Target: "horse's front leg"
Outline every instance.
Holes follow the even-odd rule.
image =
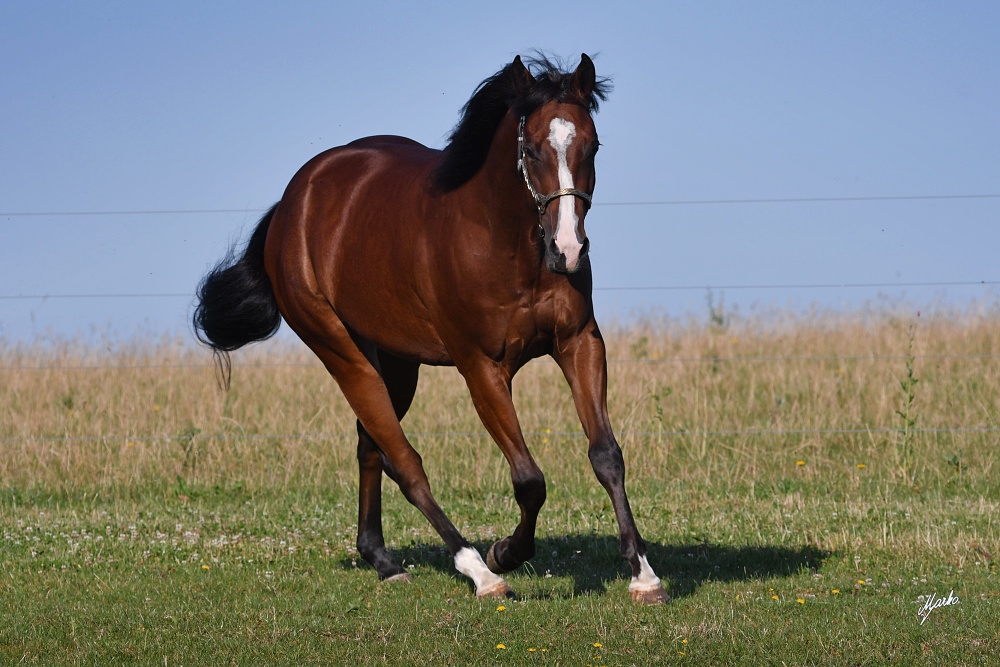
[[[635,523],[625,489],[625,467],[621,449],[613,434],[607,409],[607,378],[606,351],[603,339],[595,321],[591,320],[589,324],[580,334],[560,341],[553,352],[553,356],[563,371],[571,389],[576,407],[589,442],[589,458],[598,480],[609,494],[619,527],[621,552],[631,566],[632,574],[629,590],[633,600],[647,604],[660,604],[670,600],[648,562],[646,555],[646,546]]]
[[[535,554],[534,540],[537,517],[546,497],[545,478],[527,449],[515,411],[511,395],[510,380],[504,369],[491,360],[485,359],[476,363],[463,365],[459,368],[465,378],[475,406],[482,422],[503,453],[510,467],[515,499],[521,511],[520,521],[512,535],[493,544],[489,550],[486,561],[490,570],[498,574],[515,570]]]

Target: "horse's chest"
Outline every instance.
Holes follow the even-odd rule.
[[[504,360],[515,369],[529,360],[550,353],[556,332],[560,329],[561,309],[557,300],[546,297],[542,299],[526,300],[515,310],[511,313],[502,343],[502,348],[495,350],[495,358]]]

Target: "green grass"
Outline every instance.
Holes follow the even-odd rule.
[[[552,364],[534,363],[515,382],[519,413],[550,490],[540,518],[536,558],[507,579],[520,596],[515,601],[478,601],[425,520],[386,481],[385,532],[390,548],[414,574],[412,584],[383,585],[355,553],[356,489],[350,416],[329,380],[313,366],[237,367],[230,395],[219,394],[210,368],[177,368],[199,357],[167,343],[101,355],[91,350],[0,350],[8,370],[55,359],[61,369],[4,371],[0,492],[0,664],[254,665],[259,664],[582,665],[713,664],[991,664],[1000,650],[1000,583],[996,568],[1000,498],[994,430],[934,431],[948,426],[991,427],[997,423],[1000,387],[994,316],[921,321],[912,342],[900,322],[798,321],[779,328],[671,326],[612,333],[610,401],[628,463],[630,496],[653,563],[674,600],[649,609],[630,603],[611,505],[591,472],[565,384]],[[517,515],[503,458],[482,432],[454,370],[428,369],[406,427],[423,455],[436,496],[455,524],[482,551],[513,528]],[[918,619],[924,595],[952,592],[962,601]],[[311,362],[279,345],[256,352],[262,361]],[[110,363],[172,368],[68,370],[64,366]]]
[[[0,550],[0,662],[54,664],[304,664],[628,664],[731,662],[767,664],[876,664],[891,660],[984,663],[996,652],[1000,597],[995,566],[983,553],[996,544],[997,501],[946,492],[900,493],[866,480],[855,493],[833,498],[803,482],[792,492],[666,482],[632,494],[650,544],[650,556],[675,599],[665,607],[643,608],[628,602],[626,568],[619,556],[608,503],[598,488],[555,488],[543,513],[536,559],[508,580],[521,597],[513,602],[479,601],[421,518],[393,490],[388,499],[386,529],[394,552],[414,573],[412,584],[382,585],[354,551],[354,498],[349,489],[334,493],[260,494],[204,489],[181,501],[175,494],[134,494],[130,497],[3,496]],[[498,489],[481,494],[441,488],[438,498],[481,549],[513,521],[514,513]],[[953,591],[962,603],[934,611],[923,625],[917,617],[920,595]]]

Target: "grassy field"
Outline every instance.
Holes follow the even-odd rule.
[[[589,469],[584,440],[564,381],[554,363],[536,360],[514,380],[523,430],[549,484],[535,560],[507,578],[520,597],[510,602],[477,601],[426,521],[386,481],[385,530],[390,547],[414,574],[411,584],[381,585],[355,552],[356,476],[354,419],[333,382],[305,349],[274,340],[235,355],[232,390],[219,391],[208,353],[175,339],[98,347],[71,344],[0,345],[0,664],[242,664],[493,664],[532,665],[993,663],[1000,649],[1000,585],[996,568],[1000,502],[1000,310],[980,308],[921,316],[914,312],[736,318],[715,312],[708,322],[666,320],[608,330],[610,411],[628,464],[630,495],[654,565],[674,599],[665,607],[643,608],[630,603],[610,503]],[[479,423],[455,370],[426,368],[405,428],[422,455],[437,497],[457,526],[482,550],[512,529],[517,519],[507,466]],[[928,597],[947,598],[951,592],[961,602],[918,616]]]

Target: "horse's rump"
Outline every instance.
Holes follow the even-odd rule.
[[[445,223],[433,215],[435,197],[430,192],[428,177],[439,152],[402,137],[376,135],[321,153],[301,168],[291,180],[273,219],[267,242],[268,270],[280,301],[286,307],[295,308],[298,301],[305,309],[321,297],[353,332],[402,357],[433,363],[447,363],[447,356],[431,322],[425,303],[432,295],[433,285],[428,280],[428,239],[440,236],[433,226]]]

